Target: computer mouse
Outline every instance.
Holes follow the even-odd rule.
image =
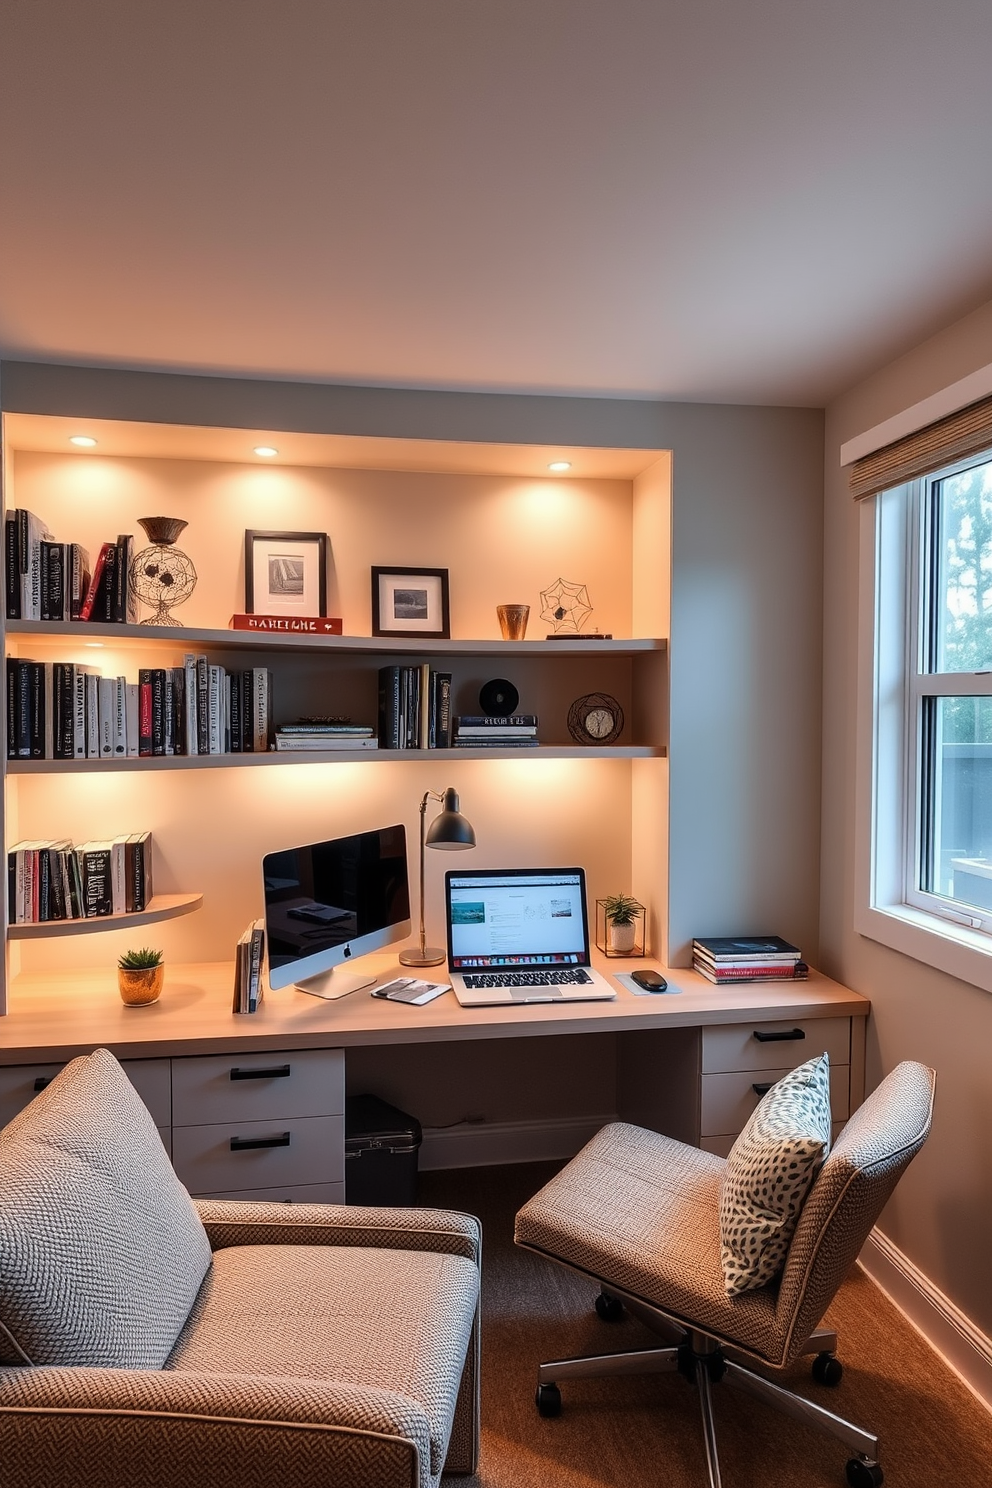
[[[632,980],[647,991],[655,993],[665,992],[668,985],[667,980],[656,971],[646,969],[632,972]]]

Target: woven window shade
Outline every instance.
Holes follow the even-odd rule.
[[[992,447],[992,397],[988,397],[857,460],[850,469],[850,487],[855,500],[864,498],[934,471],[945,465]]]

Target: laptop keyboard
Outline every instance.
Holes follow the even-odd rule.
[[[463,973],[465,987],[473,989],[502,988],[520,988],[591,984],[592,979],[582,967],[544,971]]]

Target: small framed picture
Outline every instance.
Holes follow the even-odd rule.
[[[321,617],[327,614],[327,534],[310,532],[296,533],[247,530],[245,534],[245,613],[252,614]]]
[[[400,567],[372,567],[372,632],[373,636],[450,639],[448,569],[424,569]]]

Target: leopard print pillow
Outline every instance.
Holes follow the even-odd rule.
[[[829,1149],[831,1124],[828,1057],[826,1053],[803,1064],[775,1084],[764,1096],[731,1149],[724,1175],[720,1206],[721,1257],[726,1289],[731,1297],[766,1284],[782,1268],[804,1199]]]

